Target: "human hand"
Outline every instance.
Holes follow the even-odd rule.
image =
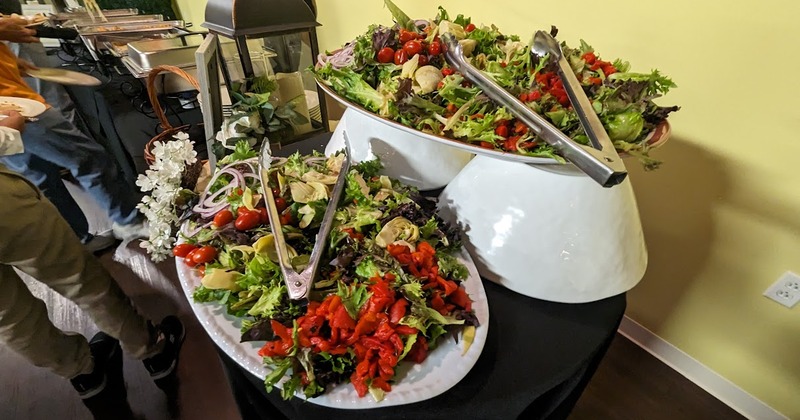
[[[23,26],[29,23],[26,19],[11,17],[0,18],[0,40],[21,43],[32,43],[39,42],[39,39],[35,36],[37,32],[33,29],[27,28]]]
[[[0,120],[0,126],[11,128],[16,130],[21,133],[24,131],[26,120],[19,112],[15,111],[4,111],[0,113],[6,117]]]
[[[30,70],[38,70],[38,67],[36,66],[32,63],[28,61],[20,59],[18,59],[17,62],[18,68],[20,72],[21,75],[27,75]]]

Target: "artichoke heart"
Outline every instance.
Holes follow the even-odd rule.
[[[383,227],[375,239],[375,243],[379,246],[385,248],[389,244],[402,240],[411,243],[416,242],[419,236],[419,230],[417,226],[412,223],[407,219],[403,217],[396,217],[383,226]]]
[[[439,24],[439,33],[442,34],[451,33],[457,40],[461,40],[467,37],[464,28],[460,25],[446,20],[442,20]]]
[[[316,182],[328,185],[332,185],[336,183],[338,177],[333,175],[328,175],[320,173],[314,170],[310,170],[301,177],[302,180],[308,182]]]
[[[328,199],[328,191],[324,184],[317,182],[293,182],[289,184],[290,191],[293,201],[305,204],[314,201]]]
[[[414,75],[414,84],[413,88],[416,94],[425,94],[435,91],[439,83],[444,78],[440,70],[433,66],[427,65],[417,69]]]
[[[239,291],[241,289],[236,283],[243,274],[235,271],[228,271],[221,269],[210,269],[204,276],[201,281],[203,286],[209,289],[224,289],[234,291]]]
[[[299,223],[299,228],[305,228],[310,225],[314,218],[316,211],[310,206],[306,204],[298,209],[298,213],[303,215]]]
[[[264,255],[268,257],[272,262],[278,263],[279,259],[273,234],[268,234],[259,239],[253,244],[253,248],[257,254]],[[295,258],[298,254],[294,248],[287,244],[286,246],[289,259]]]
[[[326,160],[326,165],[327,169],[331,171],[332,173],[337,174],[341,171],[341,168],[345,158],[344,154],[339,153],[331,156]]]

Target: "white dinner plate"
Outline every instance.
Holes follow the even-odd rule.
[[[484,288],[475,265],[466,250],[462,250],[459,259],[469,269],[469,277],[464,283],[466,291],[473,300],[473,309],[480,325],[476,330],[474,342],[462,356],[464,341],[455,342],[452,337],[443,338],[438,347],[431,352],[422,364],[400,363],[397,368],[397,381],[382,401],[377,402],[368,394],[360,399],[350,383],[339,384],[321,396],[308,399],[309,403],[340,409],[370,409],[414,403],[432,398],[445,392],[464,378],[476,363],[484,347],[488,333],[489,317],[488,303]],[[181,258],[175,259],[181,285],[196,316],[214,342],[230,357],[250,373],[263,380],[271,370],[263,364],[257,353],[265,342],[254,342],[240,343],[241,319],[228,314],[224,305],[213,303],[195,303],[192,298],[193,291],[200,283],[200,277],[196,271],[186,266]],[[305,398],[299,392],[294,398]],[[273,389],[273,393],[279,393],[279,389]]]
[[[0,96],[0,113],[10,111],[17,111],[23,116],[29,118],[37,117],[46,110],[46,106],[42,103],[38,101],[30,99],[4,96]]]
[[[99,86],[102,82],[98,79],[90,75],[83,73],[64,69],[52,68],[40,68],[35,70],[27,70],[27,74],[32,77],[42,80],[57,83],[64,85],[87,86]]]

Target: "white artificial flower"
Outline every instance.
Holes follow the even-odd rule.
[[[179,219],[175,203],[181,192],[181,177],[187,166],[197,161],[193,145],[186,133],[180,132],[173,135],[174,140],[165,143],[155,142],[152,150],[155,160],[148,170],[137,178],[136,185],[144,192],[149,192],[136,207],[148,219],[149,233],[149,238],[141,243],[141,247],[147,250],[154,262],[162,261],[170,255],[170,251],[175,242],[172,233]]]

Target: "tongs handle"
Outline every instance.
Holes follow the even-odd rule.
[[[270,228],[273,234],[276,249],[282,274],[287,287],[287,291],[290,299],[295,300],[307,299],[318,271],[319,263],[328,241],[328,236],[331,230],[336,210],[346,183],[346,177],[350,167],[350,154],[349,142],[345,133],[345,141],[347,148],[347,153],[334,186],[324,214],[308,264],[301,273],[297,273],[291,264],[275,200],[268,186],[269,166],[266,159],[271,159],[269,142],[265,139],[261,149],[261,154],[259,158],[259,172],[262,188],[270,219]]]
[[[276,249],[278,255],[279,265],[285,276],[286,269],[293,270],[289,260],[289,256],[285,239],[280,222],[280,217],[274,197],[268,183],[272,156],[269,141],[265,138],[260,149],[259,162],[259,179],[262,187],[262,191],[270,221],[270,228],[272,232]]]
[[[346,155],[333,188],[318,232],[316,236],[316,242],[311,254],[309,264],[305,271],[310,271],[310,277],[313,281],[317,274],[319,261],[328,243],[328,237],[333,225],[333,221],[343,191],[345,187],[347,175],[349,172],[351,164],[349,141],[346,132],[343,131],[344,138],[346,146]]]
[[[558,72],[570,101],[593,147],[611,154],[616,154],[616,150],[603,125],[573,71],[569,63],[560,49],[557,42],[549,33],[540,30],[536,32],[534,40],[543,47],[549,47],[551,59],[555,59],[558,67]]]
[[[446,47],[445,58],[449,65],[453,67],[481,89],[492,100],[506,107],[509,112],[531,128],[542,139],[557,150],[568,160],[594,180],[604,187],[610,187],[621,183],[627,175],[627,171],[615,152],[610,156],[606,151],[584,147],[576,143],[543,117],[537,114],[490,78],[484,75],[467,60],[459,43],[452,34],[444,34],[440,37],[444,42]]]

